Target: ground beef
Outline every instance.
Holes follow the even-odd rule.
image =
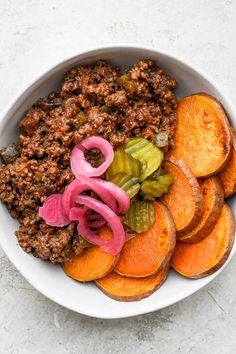
[[[38,208],[50,194],[63,192],[65,187],[73,178],[70,168],[70,153],[73,146],[89,136],[98,135],[110,141],[115,149],[123,146],[130,137],[141,136],[153,140],[154,134],[164,130],[168,133],[169,145],[173,145],[173,137],[176,121],[176,98],[173,90],[176,85],[175,80],[166,75],[152,60],[141,60],[123,75],[115,68],[103,61],[99,61],[93,66],[79,67],[71,69],[65,76],[59,92],[53,92],[46,98],[41,98],[26,112],[19,125],[20,132],[17,147],[19,151],[19,156],[14,163],[0,166],[0,200],[5,203],[12,217],[17,218],[20,224],[19,229],[16,234],[20,246],[27,252],[31,252],[36,256],[52,262],[62,262],[67,260],[72,252],[77,254],[80,250],[75,223],[63,228],[49,227],[38,215]],[[98,166],[102,161],[102,156],[97,150],[86,151],[86,157],[93,166]]]

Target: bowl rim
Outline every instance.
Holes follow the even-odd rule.
[[[90,46],[81,48],[75,55],[66,57],[55,64],[50,65],[46,70],[43,70],[25,85],[19,89],[0,114],[0,132],[11,114],[21,106],[23,97],[30,95],[30,93],[42,83],[49,74],[52,75],[65,66],[68,65],[82,55],[90,55],[94,53],[99,53],[99,51],[120,49],[122,50],[133,49],[155,52],[161,55],[166,56],[184,66],[196,74],[202,77],[211,84],[214,89],[220,93],[220,96],[226,104],[228,108],[236,118],[236,111],[230,99],[226,97],[217,84],[209,75],[195,65],[190,64],[185,60],[170,51],[165,51],[157,49],[155,47],[134,43],[117,43],[115,44],[108,44],[100,46]],[[108,315],[94,314],[93,311],[87,311],[82,308],[79,309],[63,300],[59,300],[54,297],[44,288],[43,289],[26,275],[23,269],[18,265],[16,261],[8,252],[0,237],[0,244],[4,252],[8,258],[15,267],[30,284],[35,289],[48,298],[58,304],[75,312],[91,317],[105,319],[113,319],[126,318],[153,312],[174,304],[186,298],[199,290],[216,278],[223,270],[226,267],[236,250],[232,250],[228,259],[224,265],[216,272],[210,276],[206,277],[204,283],[199,285],[199,287],[187,292],[184,296],[174,298],[172,301],[166,301],[165,306],[160,306],[156,303],[147,304],[142,308],[131,310],[126,314],[116,315]]]

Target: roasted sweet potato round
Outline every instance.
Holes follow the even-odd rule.
[[[233,195],[236,191],[236,132],[232,130],[232,140],[233,144],[232,153],[231,157],[227,165],[220,171],[219,175],[223,185],[225,197],[229,197]]]
[[[119,259],[119,255],[113,256],[101,250],[101,248],[97,246],[93,246],[85,249],[82,253],[77,256],[73,257],[69,262],[63,264],[63,269],[66,274],[70,277],[78,281],[82,282],[86,282],[98,279],[103,277],[113,270],[117,263]],[[111,236],[110,232],[108,228],[105,227],[100,229],[100,236],[108,240]]]
[[[144,298],[149,296],[159,288],[164,282],[168,274],[169,268],[169,263],[165,267],[155,274],[151,276],[143,278],[135,278],[125,277],[113,272],[109,274],[105,277],[96,281],[96,285],[107,295],[115,300],[128,302],[131,301],[138,301]]]
[[[88,248],[81,254],[72,258],[69,262],[63,264],[63,269],[66,274],[70,277],[78,281],[82,282],[86,282],[98,279],[102,277],[111,272],[114,268],[119,259],[119,256],[113,256],[103,251],[97,246],[93,246]]]
[[[164,266],[169,263],[174,250],[176,239],[174,223],[168,209],[161,203],[153,203],[155,210],[155,216],[156,220],[154,225],[147,231],[137,235],[125,243],[125,244],[121,252],[120,259],[115,268],[114,271],[120,275],[140,278],[149,276],[155,273]]]
[[[194,243],[199,241],[208,235],[213,229],[219,218],[224,202],[224,194],[222,184],[220,180],[217,176],[212,176],[200,182],[200,186],[202,191],[203,197],[203,212],[199,224],[191,231],[187,235],[179,236],[177,240],[182,242],[189,243]]]
[[[191,231],[199,222],[201,217],[203,205],[203,201],[202,194],[199,184],[197,180],[188,168],[183,161],[180,161],[173,158],[168,159],[170,160],[165,160],[163,164],[164,169],[172,176],[174,182],[167,194],[163,195],[162,202],[166,205],[170,212],[173,218],[177,233],[177,235],[183,235]]]
[[[230,126],[226,115],[220,103],[215,98],[203,93],[200,93],[185,97],[179,101],[177,109],[177,126],[175,134],[175,147],[170,151],[169,156],[173,156],[180,160],[184,160],[189,168],[196,177],[206,177],[217,173],[226,165],[229,158],[230,158],[231,144]]]
[[[199,242],[192,244],[188,244],[180,242],[177,242],[175,250],[172,259],[171,264],[175,271],[186,277],[193,278],[199,278],[207,276],[213,273],[223,265],[227,259],[233,246],[235,227],[234,218],[231,209],[224,203],[219,220],[210,234]]]

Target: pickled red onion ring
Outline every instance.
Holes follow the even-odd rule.
[[[77,227],[79,234],[88,241],[92,244],[100,246],[104,245],[107,241],[102,239],[95,233],[91,230],[87,222],[86,216],[86,212],[87,208],[85,207],[72,207],[70,211],[70,219],[78,222],[79,223]],[[83,232],[82,234],[79,230],[79,224],[81,227]],[[86,237],[84,236],[86,233]]]
[[[100,215],[98,214],[92,214],[90,215],[89,215],[87,219],[88,221],[88,225],[92,228],[98,228],[102,226],[108,222]]]
[[[85,207],[72,207],[70,210],[69,217],[71,221],[75,221],[79,222],[80,219],[85,217],[87,212],[89,211],[89,208],[84,206]],[[93,228],[97,228],[102,226],[108,222],[100,215],[98,214],[92,214],[87,216],[87,219],[89,227]]]
[[[89,208],[93,210],[102,216],[106,220],[108,224],[111,229],[113,235],[112,239],[108,240],[103,240],[95,233],[89,228],[87,221],[85,217],[80,217],[78,227],[78,231],[81,235],[83,237],[89,242],[93,244],[100,245],[103,250],[113,255],[118,254],[121,250],[125,242],[125,234],[123,226],[120,219],[108,206],[101,202],[91,197],[87,196],[78,196],[77,200],[80,204]]]
[[[106,185],[102,183],[103,181],[102,179],[98,178],[90,178],[82,176],[80,176],[80,181],[88,186],[90,190],[91,190],[97,194],[102,200],[103,201],[116,213],[118,213],[116,201],[116,199],[112,192],[108,189]]]
[[[70,210],[71,208],[76,206],[77,204],[77,196],[81,193],[87,190],[91,190],[97,194],[112,210],[116,212],[117,210],[116,202],[114,198],[110,192],[102,185],[97,183],[96,179],[87,178],[83,177],[80,177],[80,180],[76,179],[69,184],[65,189],[65,190],[63,194],[62,202],[66,213],[69,217]]]
[[[126,213],[130,205],[130,198],[126,192],[121,188],[115,184],[111,182],[100,179],[96,179],[97,183],[106,188],[108,194],[109,191],[116,200],[118,204],[118,207],[116,211],[117,214],[122,214]]]
[[[42,207],[39,208],[39,216],[44,219],[47,225],[53,226],[62,227],[69,224],[71,221],[68,216],[63,206],[62,199],[62,194],[53,194],[47,198],[44,203]]]
[[[71,221],[77,221],[79,222],[81,218],[85,218],[86,216],[86,214],[89,209],[90,208],[84,207],[72,207],[70,210],[69,217]]]
[[[66,186],[66,187],[63,194],[62,201],[64,208],[67,214],[68,216],[71,208],[76,206],[76,198],[79,193],[84,190],[82,186],[81,182],[76,179],[74,180]]]
[[[81,176],[94,177],[101,176],[105,172],[112,162],[114,157],[114,152],[112,147],[108,141],[100,137],[94,136],[84,140],[73,148],[70,161],[71,165],[71,169],[76,178],[78,178]],[[84,154],[85,150],[93,149],[91,148],[95,148],[101,151],[104,156],[105,160],[100,166],[96,168],[92,167],[90,163],[86,159]]]

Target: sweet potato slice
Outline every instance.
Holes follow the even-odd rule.
[[[172,258],[171,265],[177,272],[186,277],[193,278],[199,278],[207,276],[213,273],[217,270],[224,264],[228,257],[232,248],[234,240],[235,225],[233,215],[230,208],[225,203],[224,205],[219,220],[210,234],[199,242],[192,244],[185,244],[178,241]]]
[[[173,218],[177,233],[177,235],[183,235],[191,231],[199,222],[201,217],[203,206],[203,202],[202,193],[199,184],[197,180],[193,175],[184,162],[172,158],[163,162],[163,166],[166,171],[173,177],[173,184],[167,194],[163,195],[162,202],[166,205],[170,212]]]
[[[231,138],[229,122],[225,113],[220,103],[215,98],[203,93],[199,93],[191,96],[185,97],[178,102],[177,113],[177,125],[175,135],[175,147],[170,151],[170,155],[185,162],[189,168],[196,177],[206,177],[215,174],[225,166],[230,157],[231,145]]]
[[[97,246],[94,246],[87,248],[79,255],[74,257],[68,262],[63,264],[63,269],[66,274],[70,277],[78,281],[82,282],[86,282],[98,279],[103,277],[112,271],[116,265],[119,259],[119,255],[113,256],[101,250],[101,248]],[[100,230],[100,237],[107,239],[111,236],[108,228],[105,227]]]
[[[149,296],[159,288],[164,282],[168,274],[169,268],[169,264],[168,264],[154,275],[148,277],[136,279],[136,278],[125,277],[113,272],[109,274],[105,277],[96,281],[96,285],[107,295],[115,300],[128,302],[131,301],[138,301],[144,298]]]
[[[163,204],[155,202],[154,205],[156,222],[150,229],[143,233],[137,235],[125,243],[121,253],[120,259],[115,268],[115,272],[123,276],[136,277],[138,278],[150,276],[169,263],[174,250],[176,240],[174,223],[170,214],[166,207]]]
[[[232,141],[233,145],[231,158],[230,159],[228,163],[224,169],[220,171],[219,175],[223,185],[225,197],[229,197],[233,195],[236,191],[236,133],[234,130],[232,133]]]
[[[212,231],[220,216],[221,211],[224,203],[224,194],[222,184],[220,180],[217,176],[212,176],[202,181],[200,184],[203,196],[203,212],[199,224],[191,231],[188,234],[178,237],[177,240],[182,242],[189,243],[194,243],[199,241],[208,235]]]

